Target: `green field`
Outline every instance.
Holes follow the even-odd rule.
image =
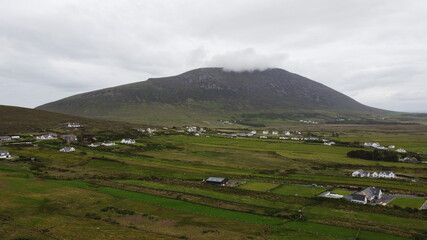
[[[305,197],[314,197],[325,191],[325,188],[319,187],[315,187],[304,185],[287,184],[273,190],[272,192],[275,193],[279,194],[296,196]]]
[[[345,195],[349,195],[355,192],[350,190],[345,189],[341,189],[337,188],[335,189],[334,189],[330,192],[334,194]]]
[[[426,199],[424,198],[395,198],[388,204],[392,206],[396,206],[404,208],[414,208],[418,209],[419,208],[425,203]]]
[[[264,191],[268,191],[278,186],[279,186],[279,184],[262,182],[249,182],[244,184],[240,186],[239,187],[239,188],[248,190],[266,192]]]
[[[201,137],[175,133],[176,129],[168,128],[168,132],[161,130],[153,136],[130,129],[120,133],[105,132],[101,129],[79,130],[71,131],[82,141],[71,145],[78,150],[73,153],[61,153],[56,150],[67,144],[62,141],[39,142],[33,146],[3,145],[0,149],[9,151],[20,158],[0,161],[0,239],[213,239],[257,239],[261,240],[296,239],[349,239],[357,237],[361,239],[424,239],[427,231],[427,217],[424,211],[414,210],[420,207],[424,200],[419,198],[397,198],[387,206],[375,206],[354,204],[344,199],[333,199],[317,197],[323,191],[346,195],[353,192],[346,189],[351,186],[361,189],[370,186],[380,187],[384,194],[405,194],[423,196],[427,195],[426,184],[422,180],[427,177],[427,165],[396,162],[382,162],[346,157],[347,152],[359,148],[355,145],[322,146],[322,143],[252,138],[228,138],[218,134],[211,128]],[[297,125],[278,130],[292,130],[340,141],[376,141],[422,151],[427,138],[422,126],[403,125],[395,126],[339,126],[331,125],[305,126]],[[391,170],[407,179],[352,178],[349,173],[360,168],[368,171]],[[87,143],[94,137],[100,141],[117,141],[126,137],[135,138],[139,144],[110,147],[88,148]],[[202,180],[210,177],[225,177],[237,186],[219,186],[208,184]],[[239,132],[249,130],[229,129],[219,131]],[[29,132],[25,138],[32,141]],[[62,129],[58,133],[67,132]]]

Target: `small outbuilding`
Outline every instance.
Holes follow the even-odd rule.
[[[361,204],[367,204],[367,197],[365,195],[361,194],[353,194],[351,197],[351,202],[353,202]]]
[[[225,178],[211,177],[209,177],[209,178],[205,180],[205,182],[210,184],[219,185],[225,186],[228,182],[229,180]]]

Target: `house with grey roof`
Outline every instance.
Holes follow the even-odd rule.
[[[2,142],[11,141],[12,139],[12,137],[10,136],[0,136],[0,142]]]
[[[370,173],[363,170],[364,169],[360,169],[358,170],[357,170],[352,173],[352,177],[369,177],[370,175]]]
[[[61,135],[61,139],[63,139],[69,143],[76,141],[77,141],[77,136],[73,134],[64,134],[66,135]]]
[[[371,201],[377,199],[381,199],[382,197],[382,190],[378,188],[374,187],[369,187],[358,193],[366,196],[368,201]]]
[[[366,195],[360,194],[356,194],[358,193],[354,194],[351,197],[351,202],[363,204],[367,204],[367,199]]]
[[[10,151],[4,150],[0,150],[0,159],[6,159],[11,157],[11,156],[9,152]]]

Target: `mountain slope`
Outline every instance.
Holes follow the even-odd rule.
[[[264,113],[309,112],[326,112],[346,114],[379,113],[384,111],[366,106],[326,86],[296,74],[280,69],[271,69],[263,71],[243,72],[233,72],[225,71],[220,68],[201,68],[175,76],[155,79],[139,82],[77,95],[40,106],[39,109],[82,116],[137,122],[184,122],[189,120],[200,121],[234,117],[244,114]]]
[[[50,112],[39,110],[17,107],[0,105],[0,135],[7,134],[12,134],[33,132],[48,131],[60,127],[60,124],[68,122],[78,122],[85,125],[90,130],[98,129],[112,131],[125,131],[131,128],[130,124],[100,120],[90,119],[76,116],[72,116],[63,114]]]

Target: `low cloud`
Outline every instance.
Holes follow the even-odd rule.
[[[211,59],[207,61],[207,66],[222,67],[227,71],[245,71],[264,70],[270,68],[278,67],[282,66],[287,57],[285,54],[264,54],[256,52],[253,48],[249,48],[241,50],[232,51],[221,54],[215,54]]]

